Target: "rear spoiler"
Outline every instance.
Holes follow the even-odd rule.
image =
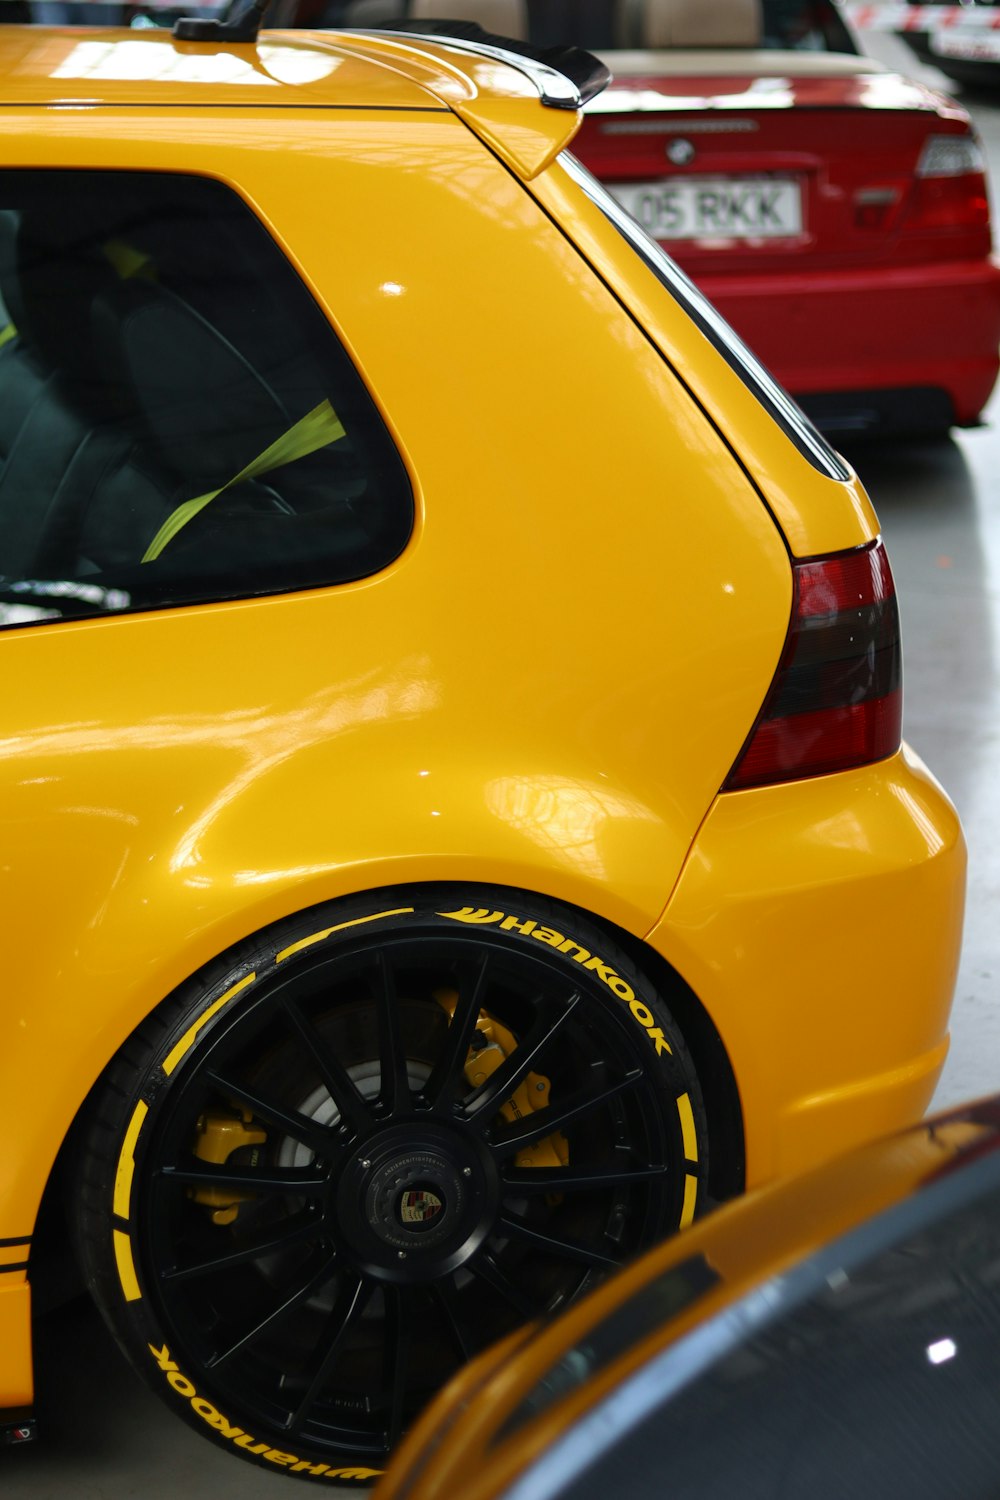
[[[532,79],[539,91],[541,102],[548,107],[577,110],[602,91],[611,80],[611,73],[604,63],[591,53],[570,45],[539,48],[517,40],[488,32],[473,21],[422,19],[407,21],[395,21],[377,28],[379,33],[419,35],[430,41],[438,41],[465,51],[493,58],[515,67]]]

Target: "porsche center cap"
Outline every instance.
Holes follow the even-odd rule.
[[[401,1222],[405,1225],[418,1231],[425,1226],[429,1227],[445,1208],[442,1199],[432,1190],[421,1188],[414,1188],[405,1190],[401,1195],[398,1204],[398,1210]]]

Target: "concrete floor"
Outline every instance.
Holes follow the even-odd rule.
[[[1000,1087],[1000,676],[1000,402],[997,397],[988,426],[944,442],[856,448],[851,454],[878,508],[900,595],[905,645],[905,733],[947,788],[963,817],[970,849],[970,879],[966,936],[953,1018],[953,1047],[934,1102],[939,1108]],[[35,1446],[0,1456],[2,1500],[175,1500],[181,1495],[247,1500],[293,1494],[284,1478],[240,1464],[175,1421],[129,1370],[88,1304],[79,1303],[41,1320],[38,1331],[39,1411],[45,1439]],[[966,97],[987,143],[994,180],[994,206],[1000,204],[1000,107]],[[871,50],[904,70],[939,82],[938,74],[918,68],[901,43],[877,37]]]

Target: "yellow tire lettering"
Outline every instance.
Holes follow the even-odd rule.
[[[665,1038],[661,1029],[657,1027],[652,1027],[649,1031],[650,1039],[654,1044],[658,1056],[665,1051],[668,1055],[672,1055],[672,1050]]]
[[[232,1424],[216,1411],[214,1418],[206,1418],[212,1427],[228,1440],[234,1441],[243,1434],[243,1429],[237,1425]]]
[[[135,1269],[131,1243],[128,1235],[119,1230],[113,1229],[113,1245],[117,1269],[125,1300],[129,1302],[141,1300],[142,1295]]]
[[[269,1451],[270,1445],[266,1442],[255,1442],[253,1437],[245,1433],[235,1439],[235,1445],[256,1456],[264,1455]]]
[[[194,1043],[198,1033],[207,1022],[243,990],[255,981],[257,973],[250,973],[231,987],[217,1000],[211,1004],[184,1034],[168,1055],[161,1065],[164,1073],[170,1076],[181,1059]]]
[[[697,1178],[691,1174],[686,1174],[683,1205],[678,1227],[682,1229],[689,1226],[693,1220],[695,1211],[697,1195]]]
[[[334,1479],[366,1481],[380,1477],[383,1471],[364,1467],[340,1468],[332,1469],[326,1464],[300,1459],[298,1455],[274,1448],[267,1441],[259,1441],[240,1427],[231,1423],[206,1399],[199,1394],[193,1382],[181,1372],[167,1345],[158,1347],[150,1343],[147,1347],[160,1371],[164,1373],[171,1388],[191,1405],[192,1411],[204,1422],[222,1437],[253,1456],[262,1457],[264,1461],[293,1472]]]
[[[135,1165],[134,1154],[136,1145],[148,1112],[148,1106],[141,1100],[136,1106],[126,1132],[116,1171],[113,1198],[113,1210],[116,1216],[126,1220],[129,1218],[131,1194]]]
[[[385,911],[337,924],[317,932],[292,944],[276,954],[274,963],[278,964],[306,948],[327,938],[337,932],[394,916],[412,914],[415,909],[411,907]]]
[[[500,922],[505,914],[499,911],[490,911],[484,907],[476,909],[468,906],[454,911],[438,912],[438,916],[471,924],[485,925]]]
[[[547,926],[537,927],[531,934],[534,938],[558,949],[565,940],[563,934]]]
[[[681,1127],[684,1151],[686,1159],[690,1162],[698,1162],[698,1152],[697,1135],[690,1096],[686,1093],[677,1097],[676,1102]]]
[[[609,964],[573,939],[548,926],[539,926],[534,919],[527,919],[482,907],[466,906],[452,911],[437,912],[438,916],[471,924],[486,925],[498,924],[502,931],[514,931],[530,936],[570,956],[587,970],[596,974],[615,996],[628,1006],[632,1015],[647,1033],[657,1055],[672,1055],[672,1050],[649,1007],[637,999],[633,988]]]

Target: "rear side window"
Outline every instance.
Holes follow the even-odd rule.
[[[366,388],[320,309],[261,223],[229,188],[207,179],[157,174],[0,171],[0,627],[292,591],[356,579],[380,569],[401,551],[410,533],[414,506],[405,468]]]

